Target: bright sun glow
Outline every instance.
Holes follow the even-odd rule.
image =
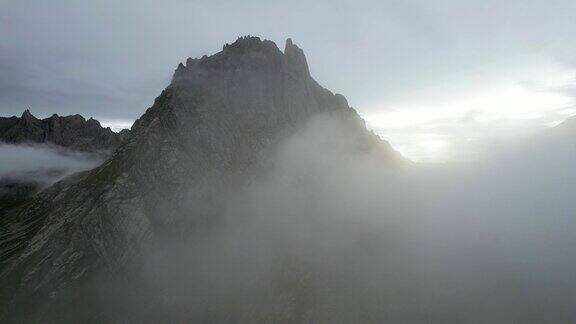
[[[134,121],[130,120],[107,120],[105,119],[101,121],[102,128],[103,127],[110,127],[114,132],[118,132],[124,129],[130,129]]]
[[[512,84],[496,87],[472,94],[464,98],[443,101],[442,105],[384,107],[378,110],[384,112],[367,116],[368,125],[404,155],[412,160],[422,162],[441,162],[469,159],[480,153],[481,146],[492,141],[509,139],[535,131],[540,128],[553,126],[570,116],[576,114],[574,99],[565,93],[555,90],[561,81],[541,83],[537,86],[524,84]]]

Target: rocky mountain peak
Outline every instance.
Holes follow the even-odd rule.
[[[267,52],[271,53],[278,54],[279,51],[276,44],[271,41],[267,40],[262,40],[258,37],[250,36],[244,36],[239,38],[231,44],[225,44],[223,47],[223,51],[233,52],[237,53],[256,52]]]
[[[283,54],[274,43],[268,40],[262,40],[258,37],[248,36],[238,38],[233,44],[225,44],[222,51],[210,56],[205,55],[200,58],[188,58],[185,65],[180,63],[175,71],[174,79],[178,79],[182,76],[193,71],[209,69],[214,70],[239,69],[264,70],[274,70],[278,68],[281,63]]]
[[[24,110],[24,111],[21,116],[23,118],[35,118],[31,113],[29,109],[28,109]]]
[[[126,142],[118,148],[110,159],[98,168],[56,185],[19,213],[18,220],[24,222],[34,217],[41,224],[8,240],[10,251],[21,249],[25,251],[10,258],[13,267],[7,270],[10,280],[5,291],[16,295],[13,312],[17,312],[20,303],[36,303],[41,309],[59,310],[72,306],[70,299],[85,300],[85,295],[74,289],[98,276],[134,272],[139,259],[149,246],[167,239],[190,237],[220,222],[224,205],[221,200],[243,188],[270,167],[274,151],[317,116],[324,115],[337,120],[352,150],[359,153],[375,153],[384,164],[394,164],[401,160],[388,144],[366,129],[365,123],[342,95],[336,95],[319,85],[310,75],[303,51],[288,40],[283,54],[273,42],[255,37],[241,37],[218,53],[179,64],[169,85],[155,100],[153,105],[136,121]],[[57,297],[48,300],[49,294]],[[40,283],[34,278],[44,278]]]
[[[170,130],[170,137],[177,133],[180,147],[210,161],[211,165],[238,171],[253,165],[261,150],[278,140],[280,135],[300,126],[313,116],[324,113],[342,115],[350,122],[358,125],[358,134],[368,135],[364,122],[348,104],[343,95],[336,95],[320,86],[310,75],[304,52],[291,39],[287,39],[284,54],[273,42],[255,37],[247,36],[238,38],[234,43],[224,45],[223,50],[215,54],[197,59],[188,58],[186,65],[179,64],[171,83],[157,100],[154,105],[134,126],[137,132],[163,133]],[[229,148],[221,152],[210,148]],[[201,132],[195,136],[191,136],[190,132]],[[370,138],[376,137],[371,133]]]
[[[302,74],[308,76],[310,75],[308,66],[306,58],[302,49],[300,49],[297,45],[293,44],[292,39],[288,38],[286,41],[284,53],[284,57],[287,62],[287,65],[291,67],[296,73]]]
[[[263,40],[258,37],[250,36],[239,37],[235,42],[229,44],[225,44],[222,51],[211,56],[204,56],[200,58],[188,58],[185,65],[181,63],[177,67],[175,75],[176,79],[188,71],[198,68],[223,69],[259,69],[273,71],[280,69],[283,65],[284,70],[290,70],[293,76],[298,76],[309,77],[309,71],[307,62],[303,50],[293,43],[291,39],[287,39],[284,53],[279,49],[275,43],[269,40]]]
[[[22,113],[21,118],[22,122],[27,125],[29,125],[38,119],[33,115],[32,114],[29,109],[27,109]]]

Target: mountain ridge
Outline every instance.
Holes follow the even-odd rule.
[[[0,141],[11,144],[32,143],[48,143],[64,147],[78,151],[91,152],[109,150],[113,150],[128,136],[129,130],[123,130],[118,133],[113,132],[109,127],[105,128],[96,120],[92,118],[86,119],[79,114],[66,116],[60,116],[56,114],[43,119],[36,118],[27,108],[20,117],[0,117]]]

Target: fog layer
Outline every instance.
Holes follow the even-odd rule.
[[[17,145],[0,143],[0,179],[14,181],[27,181],[47,183],[53,182],[68,174],[93,168],[102,162],[102,157],[97,154],[89,154],[71,151],[62,148],[46,144],[39,144]]]
[[[573,145],[551,145],[554,137],[539,144],[534,141],[520,149],[474,165],[434,167],[413,165],[393,169],[369,153],[360,154],[337,121],[322,116],[280,145],[273,158],[262,162],[270,168],[238,192],[220,197],[224,211],[212,225],[200,228],[185,240],[167,240],[151,253],[142,270],[144,284],[128,287],[116,283],[99,284],[98,297],[128,319],[224,322],[305,322],[324,323],[381,322],[448,323],[568,322],[576,318],[573,306],[576,296],[574,236],[576,203],[573,197],[575,180]]]

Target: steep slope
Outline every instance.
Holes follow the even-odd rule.
[[[80,115],[64,116],[59,116],[55,114],[48,118],[43,119],[39,119],[33,116],[29,110],[25,110],[21,117],[0,117],[0,141],[8,143],[49,143],[75,150],[92,152],[106,150],[111,150],[118,146],[119,144],[127,134],[126,131],[119,133],[115,133],[109,128],[103,128],[97,120],[91,118],[87,120]]]
[[[283,53],[273,42],[253,37],[242,37],[215,55],[189,60],[177,68],[171,83],[132,128],[130,137],[115,152],[111,159],[96,169],[75,176],[55,185],[26,206],[10,216],[17,220],[12,233],[2,238],[1,249],[4,270],[2,276],[2,306],[9,320],[21,315],[28,320],[52,320],[66,313],[69,321],[76,321],[85,316],[91,320],[110,320],[103,315],[106,301],[89,299],[94,286],[101,286],[101,278],[131,278],[141,264],[141,257],[161,242],[193,237],[218,226],[224,199],[250,181],[254,175],[266,170],[266,160],[279,142],[295,132],[314,116],[327,114],[341,121],[342,129],[352,141],[357,152],[374,152],[386,164],[400,164],[403,160],[389,145],[367,130],[364,122],[342,96],[322,88],[310,75],[303,51],[288,39]]]

